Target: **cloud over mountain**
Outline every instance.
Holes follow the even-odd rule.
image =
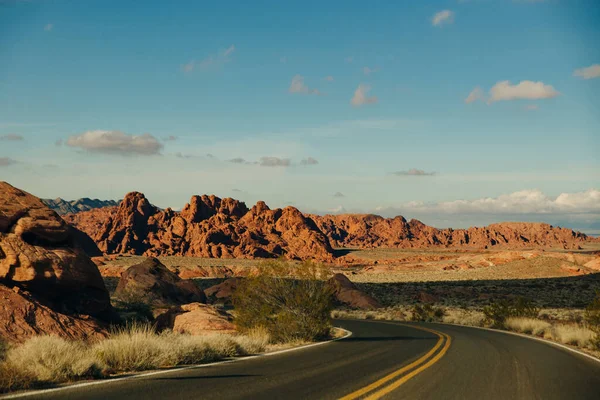
[[[66,142],[67,146],[78,148],[91,152],[98,153],[129,155],[159,155],[164,145],[158,139],[148,133],[140,135],[132,135],[119,131],[94,130],[85,132],[79,135],[75,135],[68,138]]]

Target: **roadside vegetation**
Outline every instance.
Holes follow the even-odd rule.
[[[256,328],[264,329],[270,336],[274,343],[280,343],[300,341],[312,341],[324,339],[330,335],[331,327],[330,314],[333,307],[333,288],[325,282],[330,276],[329,269],[319,264],[308,262],[294,265],[281,261],[268,261],[260,264],[257,274],[243,280],[235,291],[233,298],[236,326],[242,332],[248,332]]]
[[[511,301],[504,300],[492,303],[482,308],[465,308],[445,306],[436,306],[429,304],[419,304],[411,306],[395,306],[372,311],[354,310],[334,310],[331,316],[335,318],[348,318],[399,321],[412,321],[435,322],[481,327],[487,327],[506,330],[531,335],[564,344],[576,346],[600,357],[600,292],[598,292],[595,299],[586,309],[584,313],[574,312],[569,316],[564,315],[567,311],[560,313],[556,310],[538,308],[533,301],[525,298],[518,298]],[[556,319],[559,315],[563,320]]]
[[[0,342],[0,393],[36,387],[50,387],[57,384],[84,379],[105,378],[115,374],[205,363],[231,357],[248,355],[300,345],[330,337],[336,334],[332,329],[330,315],[333,305],[333,288],[325,282],[331,275],[322,265],[309,262],[294,264],[278,261],[261,262],[256,274],[241,281],[233,297],[234,309],[232,313],[240,335],[210,334],[199,336],[175,333],[170,330],[157,332],[152,324],[152,309],[146,304],[136,299],[127,299],[115,304],[127,324],[115,327],[107,338],[91,342],[75,341],[52,336],[34,336],[20,345],[10,345]]]
[[[148,370],[185,365],[201,364],[229,357],[260,353],[266,350],[269,342],[268,332],[260,329],[249,330],[246,335],[213,334],[204,336],[194,336],[169,332],[158,333],[149,325],[133,324],[115,331],[108,338],[92,343],[72,341],[53,336],[40,336],[31,338],[23,344],[7,348],[0,361],[0,392],[45,386],[81,379],[91,379],[107,377],[117,373]]]

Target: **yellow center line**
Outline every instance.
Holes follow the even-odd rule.
[[[409,380],[421,372],[432,366],[434,364],[440,359],[442,358],[449,348],[451,343],[451,337],[445,334],[446,338],[446,342],[442,350],[438,354],[425,364],[416,369],[388,386],[383,388],[380,390],[367,397],[365,400],[377,400],[396,389]]]
[[[437,335],[439,338],[435,346],[430,351],[420,358],[412,363],[401,368],[363,388],[358,390],[343,397],[339,400],[351,400],[356,399],[380,387],[395,378],[414,368],[415,368],[426,362],[442,345],[445,337],[446,339],[446,344],[440,353],[430,361],[415,372],[408,374],[409,378],[393,388],[396,388],[406,381],[439,360],[447,350],[450,344],[450,337],[440,332],[427,328],[409,325],[401,325],[417,329],[423,330]],[[371,396],[369,398],[377,399],[390,391],[383,393],[378,397],[373,397],[387,389],[386,387],[379,392],[375,393]],[[402,381],[404,378],[398,381],[398,382]]]

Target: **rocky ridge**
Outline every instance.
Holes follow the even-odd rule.
[[[117,206],[119,202],[112,200],[104,200],[85,198],[70,201],[60,198],[54,199],[40,199],[43,203],[58,214],[63,215],[72,213],[76,213],[93,209],[113,206]]]
[[[230,198],[221,199],[215,196],[193,196],[180,213],[171,209],[161,210],[151,204],[142,193],[133,192],[126,195],[119,207],[108,207],[65,216],[68,222],[87,233],[96,243],[102,252],[109,254],[120,253],[153,256],[175,255],[220,258],[273,258],[284,256],[290,259],[305,259],[310,258],[326,261],[333,261],[333,251],[326,236],[320,231],[312,220],[293,207],[272,210],[263,202],[259,202],[249,210],[243,202]]]
[[[579,232],[542,223],[507,222],[465,229],[437,229],[414,219],[409,221],[401,216],[386,218],[371,214],[316,215],[304,214],[294,207],[272,210],[261,200],[249,210],[244,203],[231,198],[221,199],[213,195],[194,196],[179,213],[170,209],[162,210],[152,205],[141,192],[132,192],[125,197],[119,206],[101,208],[64,216],[69,223],[87,233],[105,254],[131,254],[151,256],[193,256],[215,258],[271,258],[283,256],[289,259],[312,259],[329,262],[335,259],[333,247],[378,248],[425,248],[432,247],[484,249],[489,248],[545,248],[578,249],[584,243],[595,240]]]

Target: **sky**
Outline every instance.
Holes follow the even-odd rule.
[[[133,189],[144,193],[156,205],[180,210],[194,193],[243,199],[249,206],[262,199],[273,208],[293,205],[303,211],[321,213],[364,212],[418,219],[438,227],[465,227],[507,220],[542,221],[600,233],[600,5],[597,0],[299,1],[120,1],[0,0],[0,179],[41,197],[118,199]]]

